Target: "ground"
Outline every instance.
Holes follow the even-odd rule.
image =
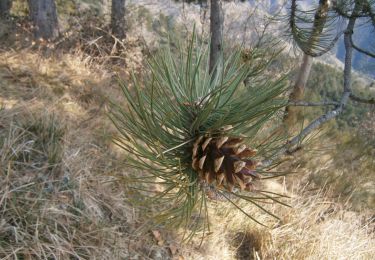
[[[225,202],[210,202],[211,232],[205,236],[203,242],[199,233],[190,243],[180,243],[181,230],[167,230],[160,227],[144,228],[145,219],[127,201],[126,175],[132,170],[125,167],[125,153],[110,141],[116,131],[106,114],[108,109],[108,99],[123,102],[117,80],[118,76],[128,83],[131,69],[142,72],[142,43],[129,36],[124,53],[118,54],[127,61],[122,63],[107,57],[105,52],[94,53],[93,41],[65,51],[58,49],[49,51],[31,46],[15,49],[4,47],[0,52],[0,217],[0,257],[6,259],[339,259],[373,259],[375,255],[374,203],[371,178],[343,198],[335,181],[325,182],[326,178],[316,178],[326,171],[340,177],[355,173],[357,166],[346,174],[341,173],[335,153],[328,150],[294,154],[295,158],[282,166],[295,174],[263,184],[270,190],[286,194],[290,197],[286,202],[290,207],[272,203],[264,206],[281,219],[276,220],[251,205],[243,205],[244,210],[264,223],[267,228],[255,223]],[[353,200],[351,195],[367,193],[358,200]],[[363,203],[357,208],[352,204]]]

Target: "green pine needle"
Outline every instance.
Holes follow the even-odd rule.
[[[167,48],[163,49],[148,62],[149,73],[140,77],[133,76],[132,87],[122,81],[121,86],[127,105],[125,106],[112,102],[110,117],[120,134],[113,140],[128,154],[127,165],[137,170],[131,174],[127,183],[131,190],[130,194],[131,202],[139,206],[154,224],[170,224],[173,228],[181,227],[186,231],[186,238],[190,238],[199,230],[208,231],[208,199],[196,172],[192,168],[192,146],[198,136],[219,131],[224,126],[232,125],[233,129],[227,133],[232,136],[244,136],[249,143],[260,143],[256,140],[261,129],[275,118],[275,113],[285,106],[286,100],[281,97],[287,88],[283,78],[265,79],[261,77],[267,63],[262,68],[256,63],[261,53],[258,49],[252,50],[248,63],[243,60],[239,49],[224,59],[222,55],[214,74],[209,74],[209,48],[194,32],[187,46],[180,45],[178,54]],[[258,148],[263,156],[275,148],[272,138]],[[245,80],[249,82],[257,82],[250,86],[243,85]],[[237,197],[246,200],[251,200],[251,196]],[[197,220],[203,220],[203,225],[198,225]],[[271,196],[257,195],[264,199]],[[236,205],[234,199],[228,200]]]

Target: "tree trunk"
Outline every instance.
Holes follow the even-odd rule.
[[[302,63],[295,83],[289,97],[289,101],[299,101],[303,99],[305,87],[310,74],[311,69],[313,62],[313,57],[308,55],[309,54],[304,53]],[[330,1],[328,0],[319,0],[319,6],[315,14],[313,23],[312,30],[310,37],[308,41],[308,47],[309,45],[311,50],[319,41],[319,38],[322,33],[325,24],[327,19]],[[300,108],[291,106],[287,106],[285,112],[283,120],[284,124],[287,128],[289,130],[294,126],[298,119],[298,115],[301,110]],[[309,50],[306,51],[309,53]]]
[[[52,40],[57,37],[58,37],[59,33],[56,5],[54,0],[28,0],[30,15],[31,20],[35,26],[34,31],[35,36],[37,39]]]
[[[304,53],[301,66],[297,76],[297,78],[293,87],[292,91],[289,96],[289,101],[298,101],[303,99],[305,87],[310,74],[311,69],[313,62],[313,57],[310,56]],[[291,128],[297,121],[298,114],[300,110],[300,108],[292,106],[287,106],[285,110],[284,120],[284,124],[289,128]]]
[[[121,39],[125,38],[125,29],[126,25],[125,16],[125,0],[112,0],[111,19],[111,25],[112,33],[117,37]]]
[[[210,51],[209,70],[211,74],[215,68],[215,66],[219,66],[219,59],[222,51],[223,35],[223,27],[224,19],[223,10],[221,5],[220,0],[211,0],[210,23],[211,42],[210,47]]]
[[[5,18],[9,16],[11,7],[12,5],[12,0],[0,0],[0,16],[1,18]]]

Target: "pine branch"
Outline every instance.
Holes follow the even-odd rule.
[[[352,94],[351,85],[352,59],[353,46],[350,39],[353,32],[354,27],[357,17],[353,15],[349,20],[347,27],[344,34],[344,41],[346,53],[345,54],[344,76],[343,92],[339,104],[332,110],[321,116],[313,121],[296,136],[287,142],[288,143],[269,159],[262,161],[262,166],[266,167],[271,165],[275,160],[286,153],[294,146],[298,144],[308,135],[323,124],[339,115],[343,112],[344,108]],[[357,1],[354,8],[353,14],[355,14],[361,9],[361,5]]]
[[[162,49],[148,59],[148,67],[150,71],[141,78],[133,75],[132,86],[120,83],[127,104],[112,101],[109,116],[118,131],[118,136],[114,137],[115,143],[126,152],[127,165],[135,169],[136,173],[129,173],[127,187],[133,191],[128,198],[129,202],[138,207],[149,217],[151,224],[185,228],[187,240],[197,231],[198,220],[208,225],[206,199],[220,199],[214,191],[219,189],[233,192],[237,189],[246,192],[257,193],[253,188],[253,179],[260,178],[263,174],[255,171],[258,157],[272,152],[274,147],[272,139],[258,145],[257,134],[270,119],[275,117],[286,102],[282,97],[288,87],[283,77],[273,80],[264,77],[259,67],[258,59],[264,56],[263,46],[254,47],[249,54],[249,60],[244,63],[242,50],[237,50],[223,59],[221,51],[220,69],[210,74],[209,53],[209,46],[196,35],[194,30],[186,45],[176,43],[176,50],[171,50],[171,44]],[[242,88],[243,81],[250,75],[254,80],[250,91]],[[276,199],[263,196],[246,197],[247,202],[251,199],[263,201]],[[203,213],[201,218],[191,218],[195,212]],[[256,145],[257,151],[247,146],[247,142]],[[235,202],[226,192],[225,197]],[[154,184],[158,184],[158,189],[154,189]]]
[[[369,16],[374,27],[375,27],[375,14],[372,9],[371,3],[368,1],[366,1],[366,4],[364,6],[364,11],[368,13],[368,17]],[[373,7],[375,4],[375,2],[372,2]]]
[[[291,9],[289,20],[292,35],[294,40],[302,51],[306,54],[312,57],[317,57],[324,54],[334,47],[335,44],[341,36],[343,32],[335,33],[336,35],[333,37],[332,29],[332,23],[334,19],[329,15],[331,4],[329,0],[320,0],[319,5],[315,10],[314,19],[310,21],[308,17],[301,16],[301,13],[310,16],[309,12],[302,11],[298,10],[297,0],[292,0]],[[313,26],[309,29],[310,22]],[[331,40],[330,34],[333,38]],[[325,34],[322,34],[323,30]]]
[[[356,50],[361,53],[373,58],[375,58],[375,53],[370,52],[361,48],[354,44],[352,37],[352,35],[350,38],[351,44],[355,50]]]
[[[364,18],[369,16],[366,14],[356,14],[358,15],[350,14],[346,13],[345,11],[340,8],[337,7],[333,9],[341,16],[348,19],[353,18]]]
[[[331,101],[316,102],[298,101],[289,101],[288,105],[291,106],[300,106],[307,107],[324,106],[335,106],[339,105],[339,102]]]
[[[362,10],[360,10],[356,13],[353,12],[350,14],[345,10],[338,5],[337,4],[334,4],[333,9],[336,13],[343,17],[348,19],[353,18],[370,18],[374,26],[375,26],[375,15],[371,8],[371,3],[367,0],[368,1],[361,0]],[[374,5],[374,2],[372,2],[372,5]]]
[[[319,57],[323,55],[332,49],[337,42],[343,34],[345,32],[343,31],[341,32],[340,32],[331,40],[330,44],[329,44],[322,50],[318,52],[313,53],[315,52],[310,51],[305,54],[307,54],[312,57]]]

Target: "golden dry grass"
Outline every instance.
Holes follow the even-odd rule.
[[[270,227],[266,228],[255,224],[246,218],[239,212],[229,205],[220,205],[218,209],[211,211],[213,225],[212,228],[213,232],[209,235],[201,248],[188,248],[184,252],[191,259],[373,259],[375,252],[374,220],[372,215],[346,210],[344,205],[327,198],[327,194],[318,191],[310,192],[302,190],[300,185],[296,185],[292,191],[292,198],[288,201],[292,208],[283,207],[277,204],[266,207],[280,217],[281,221],[276,221],[264,214],[249,205],[243,205],[244,209]]]
[[[122,259],[137,255],[141,256],[149,253],[146,249],[138,250],[145,245],[132,235],[137,218],[132,208],[123,203],[125,196],[123,186],[116,180],[123,174],[120,160],[110,149],[109,133],[112,129],[106,118],[103,103],[105,96],[100,90],[109,90],[110,76],[88,67],[82,58],[66,55],[62,58],[41,58],[38,53],[28,52],[5,52],[1,54],[0,135],[1,152],[0,171],[1,175],[0,196],[1,221],[0,226],[0,257],[6,259],[115,259]]]

